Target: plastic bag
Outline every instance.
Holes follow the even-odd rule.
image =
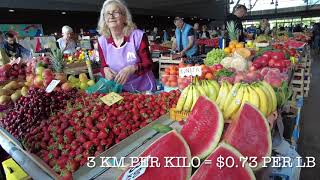
[[[88,94],[99,93],[106,94],[110,92],[121,93],[122,91],[123,86],[113,81],[108,80],[104,78],[100,78],[98,82],[94,85],[86,89],[86,93]]]

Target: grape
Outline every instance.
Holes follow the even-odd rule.
[[[204,65],[211,66],[216,64],[220,64],[221,60],[225,57],[225,54],[223,49],[214,49],[208,53],[207,52],[207,56],[204,62],[206,64]]]

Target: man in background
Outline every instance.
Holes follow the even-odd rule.
[[[192,57],[196,55],[197,53],[197,46],[195,42],[196,39],[195,38],[193,27],[190,25],[185,23],[181,17],[175,17],[174,22],[174,23],[176,27],[175,33],[176,39],[173,44],[172,47],[173,50],[177,50],[180,53],[181,57],[187,56],[188,57]]]
[[[247,10],[246,6],[242,5],[238,5],[235,9],[234,13],[233,14],[229,14],[226,19],[225,24],[226,25],[228,21],[230,23],[232,20],[235,24],[236,28],[239,32],[239,37],[238,41],[240,42],[245,40],[244,27],[243,29],[242,20],[246,15],[247,14]]]
[[[7,55],[10,59],[15,59],[21,57],[29,57],[30,55],[30,51],[27,49],[23,47],[23,46],[16,42],[16,37],[13,33],[9,32],[8,31],[5,36],[4,49]]]
[[[198,39],[199,39],[200,35],[198,34],[200,34],[199,23],[195,23],[193,28],[194,30],[195,38]]]

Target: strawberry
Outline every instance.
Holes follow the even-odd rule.
[[[77,155],[76,155],[74,159],[75,161],[81,163],[79,162],[83,159],[82,156],[82,152],[80,153]]]
[[[119,134],[118,138],[121,140],[125,139],[126,137],[127,139],[127,133],[124,131],[123,131]]]
[[[98,119],[100,115],[100,112],[97,110],[95,110],[92,114],[93,119]]]
[[[63,130],[64,130],[69,127],[69,125],[68,121],[65,121],[61,123],[60,129]]]
[[[56,159],[60,156],[60,152],[61,153],[59,149],[52,149],[54,150],[50,151],[50,155],[51,153],[55,159],[56,157]]]
[[[92,140],[92,141],[95,146],[99,146],[100,144],[100,139],[96,138]]]
[[[59,165],[57,164],[55,164],[53,168],[56,173],[60,173],[61,171],[61,169]]]
[[[81,143],[83,143],[87,141],[87,137],[83,134],[80,134],[77,138],[77,140]]]
[[[96,124],[96,127],[100,130],[104,130],[107,126],[108,125],[104,122],[100,122]]]
[[[92,131],[88,134],[89,139],[92,140],[96,139],[98,134],[99,133],[96,133]]]
[[[63,169],[66,165],[67,160],[68,162],[68,157],[64,156],[63,156],[59,157],[59,159],[57,161],[57,165],[58,163],[59,167]]]
[[[106,119],[105,115],[101,115],[100,117],[99,115],[98,121],[100,122],[104,122]]]
[[[72,174],[70,171],[66,170],[62,170],[60,174],[61,178],[61,180],[72,180],[73,179]]]
[[[93,147],[93,142],[89,141],[88,141],[84,143],[83,146],[84,148],[88,150],[89,149]]]
[[[93,126],[93,122],[91,121],[86,121],[85,123],[85,127],[89,129],[91,129],[95,126]]]
[[[76,151],[76,154],[82,154],[83,153],[85,149],[81,146],[80,145]]]
[[[76,155],[76,151],[72,150],[71,152],[70,150],[69,157],[74,158]]]
[[[80,163],[74,160],[69,160],[67,163],[66,167],[68,171],[73,172],[74,172],[80,167]]]
[[[51,158],[50,159],[50,160],[48,164],[49,164],[49,166],[53,168],[56,164],[56,160]],[[47,156],[50,157],[50,154]]]

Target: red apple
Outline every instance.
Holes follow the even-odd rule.
[[[43,85],[43,80],[41,76],[36,76],[36,77],[33,82],[34,86],[38,88],[41,88]]]

